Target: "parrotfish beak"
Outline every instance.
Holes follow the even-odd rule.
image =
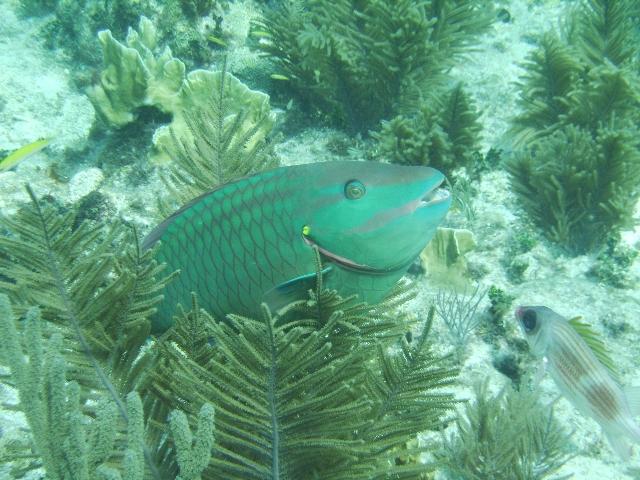
[[[450,207],[452,202],[451,194],[443,185],[446,179],[442,173],[430,167],[408,167],[395,179],[396,187],[390,194],[393,199],[385,210],[383,200],[379,200],[380,211],[367,222],[352,229],[354,233],[365,236],[371,234],[371,240],[357,252],[350,256],[353,258],[363,258],[362,252],[367,251],[368,263],[371,267],[389,271],[406,268],[419,254],[435,233]]]
[[[442,210],[444,215],[449,208],[452,200],[450,192],[441,186],[445,182],[445,177],[441,175],[440,179],[437,183],[429,185],[426,192],[416,203],[416,209],[429,208],[433,210]]]

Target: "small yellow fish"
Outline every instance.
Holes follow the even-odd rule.
[[[209,41],[215,44],[226,48],[227,46],[226,42],[220,38],[216,36],[212,35],[208,35],[207,38]]]
[[[26,145],[14,151],[1,161],[0,162],[0,172],[9,170],[22,161],[39,152],[51,143],[52,139],[50,138],[46,138],[44,139],[40,139]]]
[[[270,78],[274,80],[284,81],[288,81],[290,79],[286,76],[281,74],[272,74],[271,73]]]

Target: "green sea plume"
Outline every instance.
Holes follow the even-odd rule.
[[[399,449],[418,432],[439,427],[454,404],[453,396],[440,390],[452,384],[456,371],[446,368],[430,350],[431,311],[421,335],[409,344],[403,332],[408,318],[399,318],[391,313],[390,307],[406,300],[408,291],[399,290],[379,306],[366,306],[350,298],[341,298],[334,292],[316,289],[308,299],[292,303],[276,314],[264,306],[260,317],[229,315],[226,322],[216,322],[194,303],[191,312],[178,317],[176,325],[144,359],[151,367],[141,386],[146,409],[151,412],[151,436],[161,439],[164,430],[161,420],[169,409],[178,405],[187,406],[187,416],[195,413],[204,399],[210,399],[216,409],[216,445],[213,457],[202,478],[251,479],[292,477],[302,479],[387,478],[412,478],[433,470],[434,465],[418,463],[399,465],[394,461]],[[177,466],[168,461],[169,471]],[[419,454],[421,448],[408,453]]]
[[[307,2],[288,0],[264,9],[264,18],[253,27],[260,35],[259,47],[274,60],[277,74],[289,78],[288,85],[310,112],[320,111],[335,124],[353,132],[367,133],[369,129],[376,128],[381,119],[389,119],[408,110],[424,95],[445,84],[447,70],[470,47],[477,36],[487,30],[491,22],[491,14],[486,2],[471,0],[420,1],[402,0],[394,2],[383,0],[354,1],[350,0],[329,1],[318,0]]]
[[[215,72],[198,70],[189,73],[176,96],[176,106],[171,123],[156,130],[153,140],[157,152],[153,161],[164,163],[171,159],[171,167],[165,179],[176,200],[182,204],[215,187],[257,171],[276,165],[276,161],[269,149],[267,139],[275,123],[275,116],[270,107],[268,95],[251,89],[224,70]]]
[[[11,383],[17,387],[34,444],[21,451],[0,452],[4,461],[13,462],[16,477],[41,466],[49,479],[67,478],[70,470],[77,479],[153,479],[316,478],[412,478],[433,471],[435,464],[396,462],[397,455],[417,456],[431,447],[406,447],[423,430],[440,430],[456,402],[448,389],[455,384],[457,372],[431,350],[433,309],[422,322],[397,310],[416,294],[406,283],[397,287],[380,304],[368,305],[325,288],[317,251],[315,281],[308,295],[273,312],[264,305],[257,316],[240,316],[230,311],[224,321],[215,320],[193,301],[190,312],[178,315],[177,324],[162,337],[149,341],[150,320],[160,300],[159,292],[170,280],[153,260],[153,250],[141,251],[134,231],[117,220],[76,222],[74,206],[62,209],[28,190],[32,200],[13,217],[3,218],[0,239],[1,286],[0,313],[4,333],[0,341],[0,363],[11,368]],[[415,326],[421,333],[409,341],[406,332]],[[25,458],[33,459],[26,465],[19,463]]]
[[[546,236],[570,253],[579,254],[604,248],[608,238],[634,225],[633,209],[640,195],[640,150],[637,139],[640,135],[640,95],[637,57],[640,52],[637,29],[640,25],[637,2],[622,0],[594,0],[582,2],[572,15],[562,37],[552,32],[541,36],[538,47],[524,64],[526,71],[521,82],[521,113],[512,122],[511,138],[518,149],[506,163],[512,187],[525,211]]]
[[[371,134],[378,142],[379,151],[382,157],[394,163],[413,165],[429,165],[449,173],[457,168],[470,166],[474,160],[474,154],[479,148],[480,131],[479,114],[472,99],[464,90],[463,84],[459,83],[449,90],[439,89],[437,94],[429,94],[419,105],[415,112],[397,116],[388,121],[383,120],[379,131]]]
[[[464,417],[459,417],[456,423],[458,433],[445,439],[444,449],[437,455],[450,479],[479,480],[510,480],[514,479],[533,480],[568,478],[553,476],[572,456],[569,445],[569,435],[558,422],[552,409],[543,405],[535,392],[527,391],[524,385],[519,391],[508,386],[496,395],[489,394],[487,382],[475,384],[475,399],[466,405]]]

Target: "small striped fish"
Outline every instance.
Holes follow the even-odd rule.
[[[598,422],[612,447],[622,459],[628,459],[632,453],[629,440],[640,444],[640,428],[634,421],[634,415],[640,414],[640,389],[636,387],[623,390],[586,342],[566,319],[549,308],[542,306],[520,306],[515,313],[534,355],[544,359],[546,367],[563,395],[583,414],[591,417]]]

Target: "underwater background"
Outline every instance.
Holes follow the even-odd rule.
[[[540,361],[531,352],[513,314],[519,305],[545,305],[567,318],[590,324],[581,331],[595,352],[606,350],[620,385],[640,385],[639,263],[640,129],[640,2],[629,0],[534,1],[428,0],[247,1],[183,0],[0,0],[0,359],[0,478],[103,479],[198,478],[640,479],[640,452],[623,461],[610,447],[597,422],[583,415],[547,375],[540,379]],[[175,325],[160,336],[152,336],[152,322],[164,288],[176,275],[153,260],[157,249],[142,249],[146,234],[179,207],[217,186],[276,167],[336,161],[359,161],[433,167],[446,175],[453,202],[437,233],[384,301],[367,307],[318,273],[333,260],[319,252],[317,269],[304,279],[303,296],[280,308],[214,319],[194,302],[178,310]],[[312,188],[311,178],[294,188]]]

